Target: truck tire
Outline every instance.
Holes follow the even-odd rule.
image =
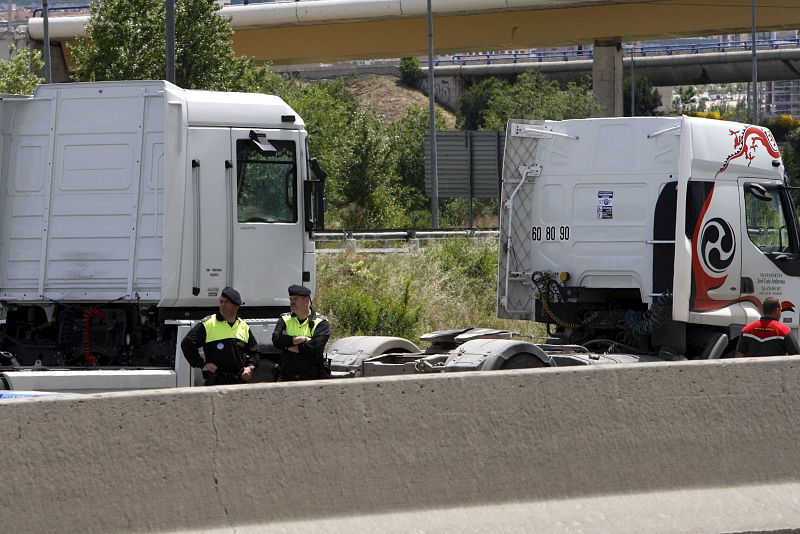
[[[526,352],[522,352],[514,355],[508,359],[501,365],[500,370],[517,369],[523,369],[547,367],[547,364],[533,354]]]

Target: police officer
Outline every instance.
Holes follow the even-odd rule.
[[[258,359],[255,350],[257,343],[246,322],[238,317],[238,310],[242,303],[242,299],[238,291],[229,286],[222,290],[219,300],[219,312],[205,318],[191,329],[183,339],[181,346],[184,356],[191,366],[202,369],[206,385],[231,384],[245,383],[252,380],[254,371],[258,364]],[[199,355],[199,347],[203,348],[205,360]]]
[[[276,378],[283,381],[325,378],[330,375],[324,363],[324,348],[330,336],[330,327],[326,318],[314,312],[311,306],[311,290],[301,285],[291,285],[288,289],[291,313],[283,314],[279,319],[272,336],[273,345],[281,350],[281,361],[277,369]]]

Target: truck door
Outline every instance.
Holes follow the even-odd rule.
[[[289,285],[303,283],[303,269],[304,233],[300,184],[305,168],[302,157],[304,141],[297,130],[271,130],[231,129],[231,149],[233,157],[229,171],[233,186],[231,193],[232,211],[232,244],[233,270],[232,283],[241,293],[248,306],[272,307],[279,306],[283,312],[288,304],[286,290]]]
[[[230,217],[229,185],[230,179],[226,180],[226,162],[231,161],[230,144],[230,128],[190,128],[189,139],[192,180],[191,190],[194,222],[190,231],[195,252],[192,262],[192,295],[197,298],[192,300],[192,305],[197,306],[215,307],[221,290],[230,282],[230,258],[228,244],[231,234],[228,223]]]
[[[691,312],[698,312],[730,322],[731,313],[739,313],[737,304],[741,294],[740,282],[741,274],[741,254],[737,230],[740,218],[740,206],[739,189],[736,183],[720,180],[715,182],[690,180],[687,189],[687,235],[692,239],[692,267],[693,281],[690,308]]]
[[[775,184],[758,183],[756,179],[740,178],[739,182],[742,198],[742,301],[750,321],[760,316],[759,307],[764,298],[772,296],[782,300],[782,320],[794,330],[798,330],[798,296],[800,292],[800,246],[792,201],[787,190]],[[752,303],[749,307],[745,302]]]

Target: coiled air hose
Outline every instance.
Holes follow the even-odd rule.
[[[550,306],[551,294],[561,294],[558,282],[552,278],[551,273],[547,272],[536,271],[532,274],[531,279],[537,290],[544,314],[556,325],[563,328],[576,329],[580,328],[591,322],[599,316],[599,312],[593,312],[578,322],[570,322],[563,319],[556,314]]]
[[[107,315],[102,311],[95,307],[91,307],[86,310],[83,315],[82,322],[83,351],[86,362],[90,365],[95,365],[97,361],[97,357],[93,354],[92,350],[91,327],[92,319],[96,318],[101,321],[107,321]]]

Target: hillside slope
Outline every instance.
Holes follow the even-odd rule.
[[[429,104],[427,95],[419,91],[413,90],[400,84],[397,78],[387,75],[383,76],[371,74],[362,76],[348,78],[344,80],[347,90],[353,94],[359,102],[362,109],[370,110],[380,116],[388,123],[397,122],[411,107],[420,107],[427,110]],[[455,129],[456,120],[455,115],[437,104],[438,109],[445,113],[447,126],[449,130]]]

